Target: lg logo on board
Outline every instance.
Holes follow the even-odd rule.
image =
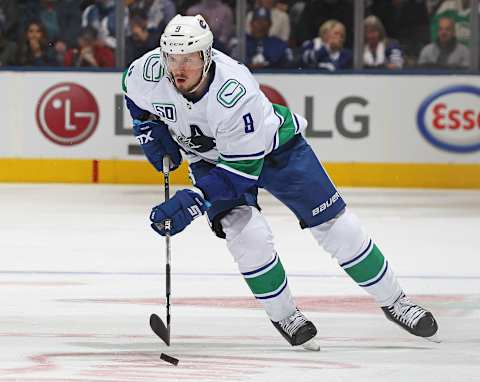
[[[93,95],[84,87],[74,83],[60,83],[46,90],[42,95],[39,100],[36,111],[36,119],[39,127],[44,136],[54,143],[61,145],[76,145],[81,143],[88,139],[94,132],[97,126],[99,117],[99,111],[97,103]]]

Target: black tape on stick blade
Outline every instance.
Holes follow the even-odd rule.
[[[160,358],[161,359],[176,366],[178,365],[179,361],[179,360],[164,353],[161,353]]]

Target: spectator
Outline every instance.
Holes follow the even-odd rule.
[[[429,25],[430,23],[426,1],[412,0],[373,0],[370,8],[370,12],[381,20],[386,29],[386,33],[390,38],[398,41],[405,56],[409,56],[411,61],[414,63],[422,47],[430,41],[429,34]]]
[[[57,0],[41,0],[41,6],[40,10],[39,15],[40,20],[46,29],[47,35],[50,41],[54,40],[58,37],[60,28],[59,23],[57,11]]]
[[[292,36],[295,31],[295,26],[297,26],[300,21],[300,18],[304,9],[306,5],[305,1],[292,1],[289,5],[289,11],[290,27],[291,31],[290,36],[291,40],[293,36]]]
[[[18,64],[24,66],[57,66],[56,55],[51,43],[48,42],[45,27],[38,21],[31,21],[28,25],[21,39],[17,52],[18,56],[17,61]]]
[[[269,32],[269,36],[273,36],[279,38],[285,42],[289,42],[290,32],[290,22],[289,15],[279,6],[278,1],[272,0],[257,0],[256,3],[257,8],[263,7],[269,10],[271,15],[271,26]],[[246,21],[246,30],[248,34],[250,31],[250,24],[252,17],[253,11],[247,14]]]
[[[92,27],[84,27],[82,30],[78,39],[78,48],[69,49],[65,55],[64,64],[66,66],[83,67],[101,67],[105,68],[114,67],[115,62],[112,50],[105,46],[97,39],[98,32]]]
[[[439,24],[440,18],[447,17],[453,20],[455,25],[455,36],[459,42],[467,46],[469,45],[471,33],[470,26],[470,0],[444,0],[438,4],[432,16],[431,27],[430,34],[431,32],[431,41],[435,40],[438,34]]]
[[[418,66],[441,68],[459,68],[463,69],[468,68],[470,61],[470,52],[465,46],[457,41],[455,33],[455,22],[451,18],[443,17],[438,20],[438,28],[437,37],[435,41],[427,45],[422,50],[418,62]]]
[[[0,21],[3,25],[3,35],[8,39],[13,40],[17,40],[18,36],[19,23],[20,15],[20,9],[19,5],[15,2],[11,0],[0,0]]]
[[[64,64],[64,59],[68,49],[67,43],[63,39],[59,39],[55,42],[54,47],[55,55],[57,64],[61,66],[65,65]]]
[[[116,26],[115,15],[115,0],[96,0],[95,3],[87,7],[84,11],[82,17],[82,27],[92,26],[98,33],[98,39],[106,46],[112,49],[116,49],[115,24]],[[128,12],[125,13],[124,27],[128,28]]]
[[[5,24],[0,19],[0,67],[13,65],[15,64],[16,50],[16,44],[8,39],[5,33]]]
[[[303,43],[301,49],[301,61],[303,65],[307,67],[316,66],[316,56],[318,51],[322,48],[325,43],[327,39],[327,35],[328,31],[333,24],[335,20],[328,20],[319,27],[318,36],[311,40],[308,40]]]
[[[152,30],[148,29],[148,18],[138,15],[132,17],[130,20],[130,36],[126,40],[126,63],[129,64],[137,58],[159,46],[159,37],[155,29]]]
[[[61,33],[61,39],[67,46],[71,47],[76,45],[77,39],[81,31],[82,13],[78,0],[63,0],[58,3],[57,8],[58,19]]]
[[[252,69],[267,68],[274,68],[289,67],[293,62],[292,54],[286,43],[277,37],[268,36],[269,31],[271,24],[270,11],[263,7],[255,10],[252,16],[250,27],[251,33],[246,35],[246,56],[247,66]]]
[[[177,9],[177,13],[182,14],[182,15],[186,13],[187,9],[188,9],[193,6],[198,4],[199,2],[199,0],[175,0],[175,4]]]
[[[189,7],[186,12],[186,15],[193,16],[197,14],[201,14],[211,29],[215,37],[225,46],[229,46],[233,28],[233,13],[230,7],[219,0],[202,0],[199,4]]]
[[[315,38],[320,26],[326,21],[332,19],[340,21],[345,27],[347,31],[353,30],[353,0],[311,0],[304,2],[306,3],[300,16],[299,21],[293,30],[294,38],[297,44],[300,45],[305,41]],[[352,34],[348,34],[346,39],[345,46],[349,48],[353,46]]]
[[[310,55],[305,55],[310,58],[310,67],[333,71],[340,69],[349,69],[352,67],[353,59],[353,53],[348,49],[343,48],[346,36],[346,31],[344,25],[336,20],[328,20],[320,27],[321,33],[323,32],[323,43],[319,49],[311,51]]]
[[[176,13],[176,8],[174,3],[170,0],[143,0],[131,1],[131,5],[129,7],[132,17],[135,15],[146,15],[147,21],[146,28],[150,31],[158,33],[158,38],[168,22]]]
[[[275,3],[275,7],[281,11],[287,13],[288,15],[289,8],[292,1],[290,0],[276,0]]]
[[[63,0],[59,1],[55,1],[55,10],[58,23],[58,27],[60,32],[57,36],[54,46],[56,54],[56,60],[59,65],[64,66],[65,56],[69,47],[77,46],[77,39],[80,34],[82,18],[82,9],[89,5],[84,0],[80,1],[74,0]]]
[[[394,40],[387,38],[383,24],[378,17],[371,15],[366,18],[364,22],[365,37],[365,41],[363,57],[363,64],[365,68],[374,68],[401,69],[403,66],[403,54],[397,42]]]

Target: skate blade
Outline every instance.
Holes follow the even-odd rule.
[[[314,338],[313,338],[308,341],[302,344],[302,346],[305,350],[312,351],[320,351],[320,343]]]
[[[440,337],[439,338],[438,333],[437,333],[432,336],[428,337],[423,337],[427,340],[431,342],[438,343],[442,343],[442,341]]]

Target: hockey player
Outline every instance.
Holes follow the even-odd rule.
[[[245,66],[212,48],[213,35],[202,16],[176,16],[170,21],[161,37],[160,46],[132,63],[125,73],[123,82],[127,106],[133,118],[135,135],[147,158],[157,170],[162,171],[162,157],[169,155],[172,171],[182,163],[180,147],[187,157],[195,190],[181,189],[169,200],[153,208],[150,217],[153,229],[165,236],[164,220],[171,219],[171,236],[181,232],[196,218],[205,212],[216,235],[225,239],[228,248],[253,294],[262,304],[272,323],[290,344],[318,350],[315,327],[296,306],[288,285],[285,271],[274,246],[272,233],[257,203],[257,188],[262,187],[283,202],[297,217],[302,228],[309,229],[318,243],[337,260],[339,264],[356,283],[372,296],[389,319],[414,335],[429,338],[437,333],[437,324],[431,313],[407,299],[386,259],[343,200],[310,147],[301,135],[306,126],[306,120],[283,106],[270,103],[260,90],[257,82]]]

